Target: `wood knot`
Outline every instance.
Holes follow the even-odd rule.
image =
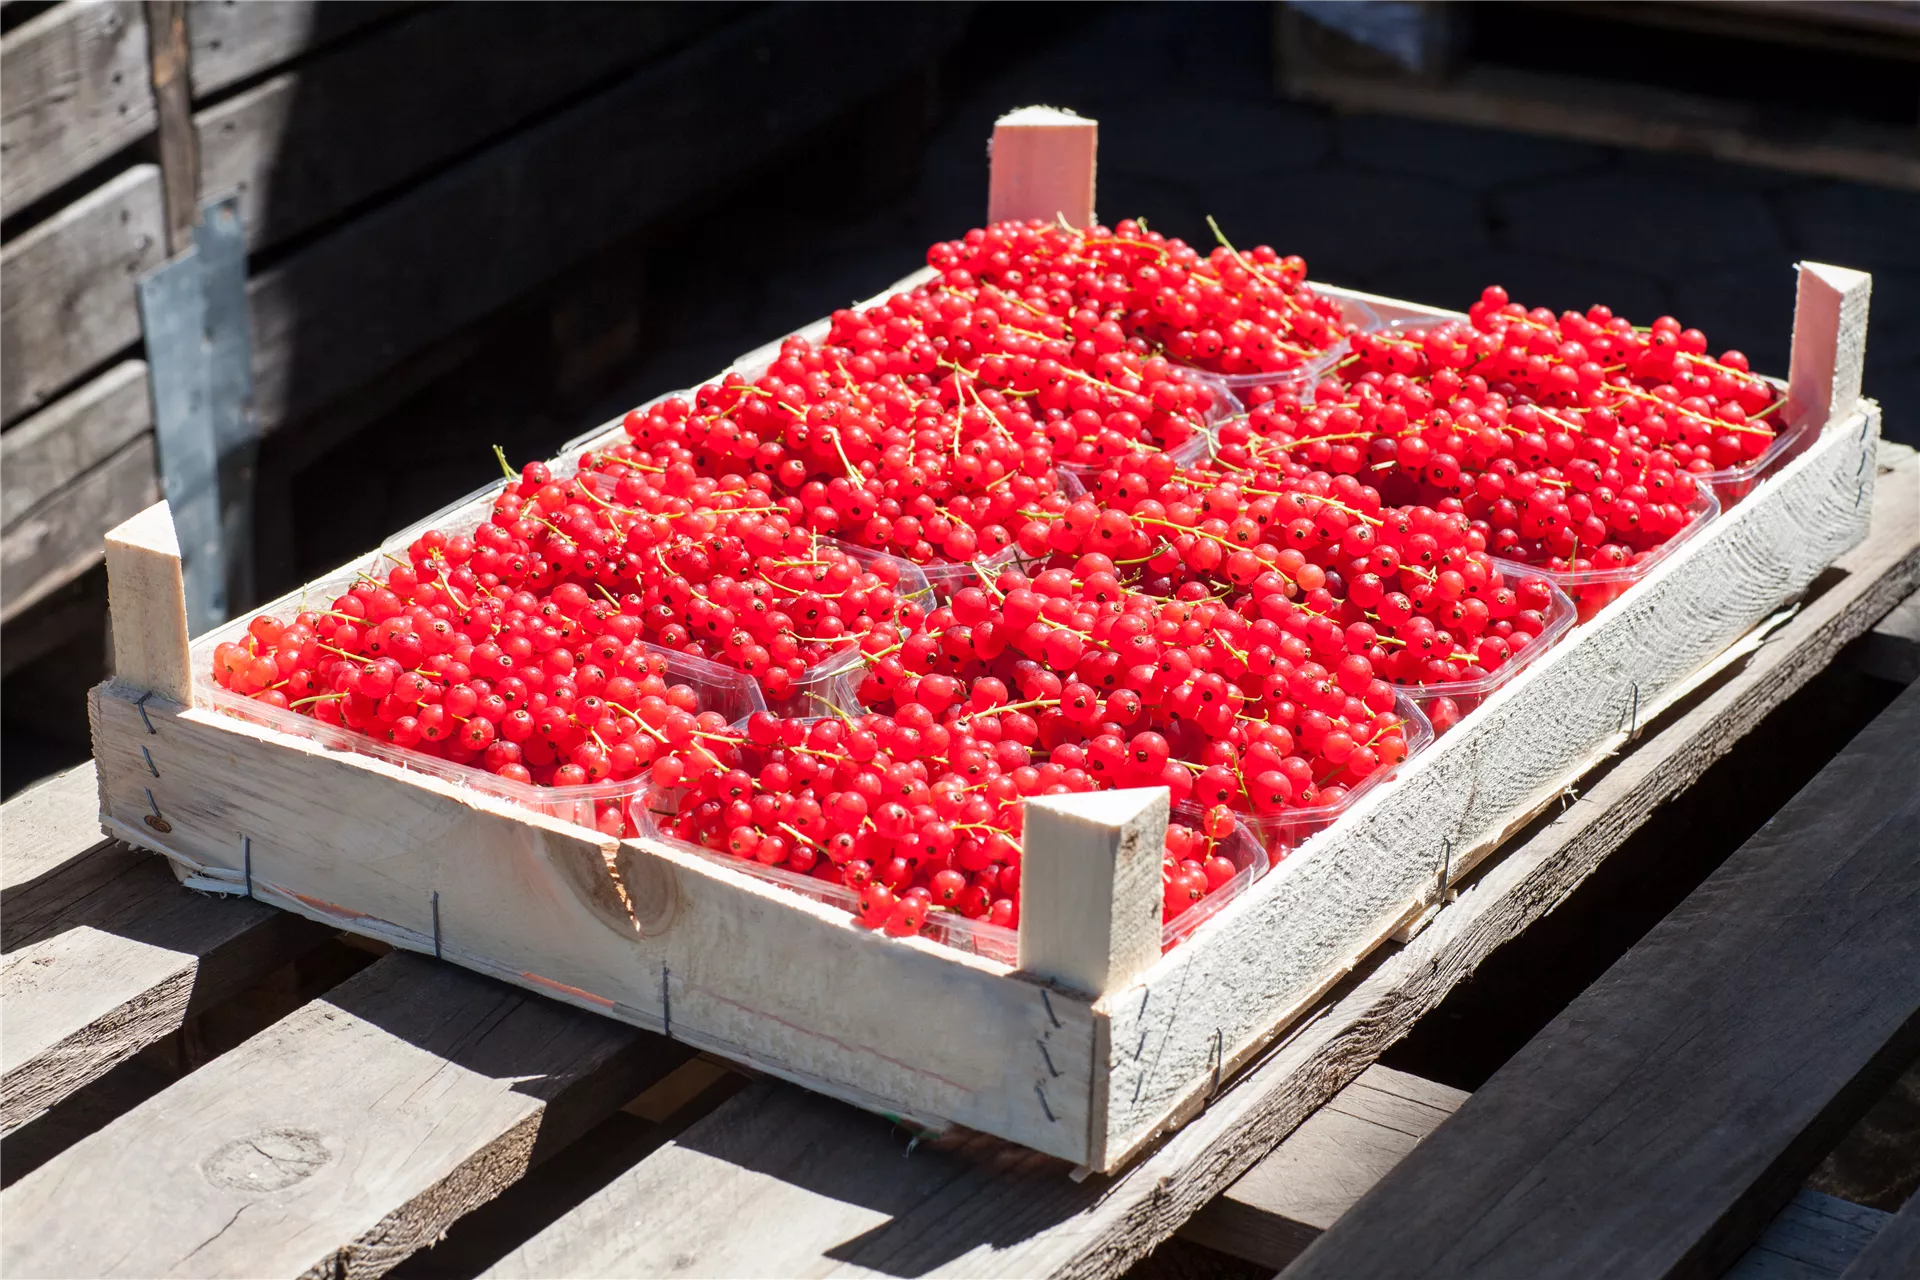
[[[675,867],[628,844],[623,846],[621,856],[623,879],[634,921],[642,936],[656,936],[667,931],[677,916],[680,906],[680,887]]]
[[[320,1135],[308,1130],[293,1128],[271,1128],[223,1144],[204,1161],[200,1169],[208,1182],[219,1187],[257,1193],[277,1191],[308,1178],[333,1159]]]

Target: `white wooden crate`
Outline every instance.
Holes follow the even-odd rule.
[[[1791,383],[1800,411],[1825,417],[1826,429],[1803,453],[1533,665],[1172,951],[1159,954],[1159,876],[1136,874],[1145,854],[1157,872],[1165,790],[1060,798],[1029,816],[1019,966],[864,930],[838,912],[696,854],[654,842],[613,839],[413,771],[195,707],[177,555],[164,505],[135,518],[108,539],[117,675],[92,693],[91,710],[105,830],[170,858],[192,886],[250,896],[411,950],[422,951],[676,1038],[861,1105],[928,1125],[963,1124],[1097,1170],[1111,1170],[1201,1105],[1220,1082],[1486,854],[1686,689],[1693,677],[1864,536],[1869,518],[1879,409],[1858,397],[1868,279],[1858,273],[1803,264]],[[1431,308],[1370,297],[1390,315]]]

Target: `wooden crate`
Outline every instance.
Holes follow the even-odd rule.
[[[165,507],[150,508],[107,540],[118,676],[93,692],[91,710],[105,831],[167,855],[191,886],[250,897],[535,989],[864,1106],[932,1127],[961,1124],[1106,1172],[1200,1108],[1220,1083],[1394,933],[1413,922],[1498,843],[1685,693],[1720,656],[1865,535],[1880,413],[1858,395],[1869,278],[1857,272],[1803,263],[1790,386],[1795,403],[1827,424],[1813,445],[1417,757],[1173,950],[1161,955],[1158,861],[1167,808],[1164,788],[1055,798],[1030,805],[1017,965],[866,931],[844,915],[702,855],[648,840],[616,840],[429,776],[196,707],[177,556]],[[1068,181],[1031,195],[1048,208],[1079,188]],[[1368,299],[1390,315],[1431,310],[1391,299]],[[771,357],[764,347],[733,366],[751,376]]]

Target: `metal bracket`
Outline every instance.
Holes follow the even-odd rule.
[[[205,205],[191,248],[138,281],[138,297],[148,362],[162,482],[180,541],[190,632],[197,634],[227,617],[233,600],[252,600],[253,480],[259,434],[252,404],[251,338],[245,286],[246,270],[244,231],[235,197]]]

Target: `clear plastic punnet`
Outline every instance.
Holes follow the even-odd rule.
[[[1399,766],[1379,770],[1334,802],[1290,808],[1271,815],[1238,815],[1274,864],[1278,864],[1308,838],[1332,826],[1364,795],[1395,775]],[[1407,761],[1411,761],[1433,744],[1435,733],[1426,716],[1408,690],[1398,688],[1395,693],[1395,711],[1406,727]]]
[[[857,634],[849,633],[839,647],[808,669],[797,679],[791,692],[769,701],[769,708],[782,717],[835,715],[840,674],[859,662]],[[837,549],[865,567],[885,563],[895,569],[899,599],[914,604],[926,613],[938,606],[939,600],[923,567],[899,557],[833,539],[819,538],[817,543]]]
[[[1179,460],[1197,447],[1204,450],[1206,441],[1213,436],[1220,424],[1242,414],[1243,406],[1215,375],[1192,370],[1182,370],[1192,380],[1203,383],[1216,394],[1213,405],[1205,414],[1201,427],[1187,440],[1167,450]],[[1113,465],[1113,459],[1103,459],[1096,462],[1064,462],[1059,465],[1058,471],[1063,480],[1071,480],[1084,493],[1092,490],[1100,475]],[[1154,451],[1144,446],[1139,452],[1146,453]],[[1061,492],[1070,492],[1063,483]]]
[[[1696,475],[1696,480],[1710,486],[1723,509],[1730,508],[1749,494],[1765,479],[1808,448],[1820,435],[1820,425],[1808,416],[1782,424],[1766,449],[1756,457],[1744,463]],[[1779,411],[1783,416],[1796,410],[1788,404]]]
[[[645,794],[645,803],[636,808],[642,835],[708,859],[765,882],[776,884],[814,900],[857,916],[858,894],[843,884],[746,859],[673,837],[665,832],[661,823],[676,814],[680,792],[652,787]],[[1163,952],[1185,940],[1193,931],[1246,891],[1271,865],[1256,837],[1243,822],[1236,821],[1233,831],[1213,844],[1212,852],[1228,858],[1237,867],[1234,877],[1163,925]],[[1018,929],[943,911],[930,912],[921,935],[937,943],[1010,965],[1018,963]],[[1199,829],[1203,816],[1197,805],[1178,805],[1172,811],[1171,820]]]
[[[1577,621],[1576,605],[1566,592],[1545,573],[1520,563],[1495,559],[1495,565],[1507,581],[1537,576],[1546,580],[1550,590],[1549,604],[1543,612],[1544,627],[1533,639],[1512,653],[1507,663],[1479,678],[1407,687],[1406,692],[1426,716],[1436,736],[1440,736],[1567,635]]]
[[[1689,521],[1674,536],[1636,563],[1616,568],[1560,571],[1523,564],[1519,567],[1549,580],[1574,600],[1579,623],[1589,621],[1603,608],[1639,582],[1675,551],[1695,537],[1722,512],[1721,504],[1709,486],[1700,483],[1695,499],[1688,505]]]
[[[1226,374],[1203,371],[1198,374],[1202,379],[1228,392],[1240,405],[1250,408],[1256,404],[1285,399],[1300,400],[1309,395],[1321,377],[1350,352],[1350,341],[1343,339],[1325,350],[1289,369],[1263,372]],[[1374,332],[1383,326],[1373,307],[1357,299],[1342,297],[1338,300],[1347,321],[1361,332]]]
[[[610,834],[633,835],[640,831],[633,806],[645,789],[645,774],[624,780],[555,787],[513,781],[481,769],[388,744],[358,730],[271,705],[221,687],[213,677],[213,653],[218,644],[241,639],[253,617],[267,613],[286,621],[307,608],[325,609],[365,576],[374,576],[391,560],[376,552],[304,588],[236,618],[200,637],[191,647],[195,705],[314,742],[326,750],[367,756],[544,814]],[[736,723],[767,707],[760,688],[750,676],[710,661],[649,644],[646,648],[665,657],[668,683],[693,687],[703,711],[716,711]]]

